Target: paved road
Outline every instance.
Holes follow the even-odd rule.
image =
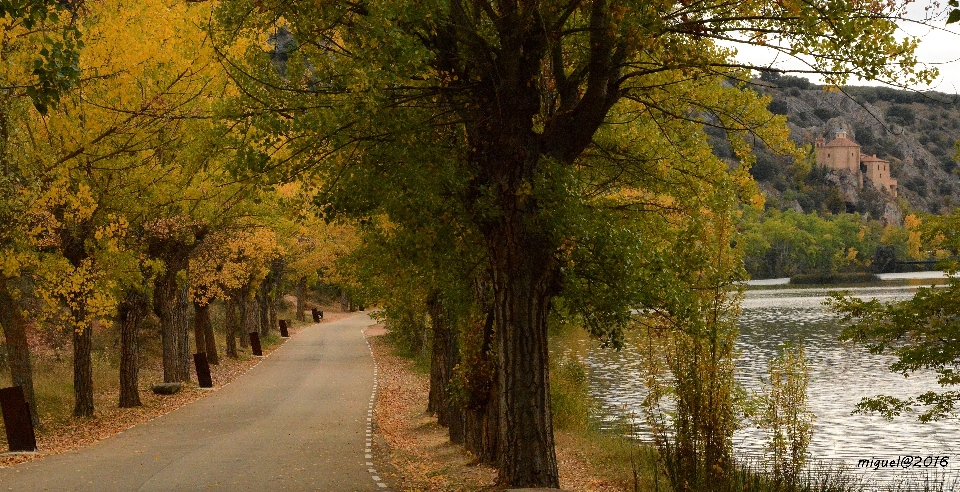
[[[368,407],[373,389],[374,365],[360,330],[374,322],[363,313],[339,321],[306,327],[253,369],[227,386],[194,403],[84,449],[0,470],[0,490],[23,490],[160,491],[209,489],[234,490],[293,490],[354,491],[381,490],[372,479],[364,449]]]

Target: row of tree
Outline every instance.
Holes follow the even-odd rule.
[[[358,222],[362,240],[350,264],[364,294],[378,298],[393,328],[417,347],[432,341],[431,404],[456,439],[499,468],[502,483],[513,486],[558,486],[549,395],[547,324],[552,315],[572,318],[615,347],[637,312],[648,328],[675,341],[671,371],[686,373],[692,434],[679,451],[684,467],[704,476],[687,486],[717,483],[729,458],[730,420],[717,404],[730,389],[731,285],[743,276],[733,234],[742,203],[763,203],[749,175],[750,143],[759,139],[776,152],[794,152],[784,123],[750,87],[751,71],[724,43],[763,45],[789,54],[804,53],[811,68],[839,85],[851,74],[903,82],[930,80],[934,72],[915,69],[914,39],[897,39],[894,21],[906,2],[813,4],[793,0],[725,2],[487,1],[268,1],[90,3],[35,0],[2,12],[10,33],[0,123],[3,163],[3,266],[8,342],[26,321],[21,304],[31,298],[43,306],[30,317],[74,329],[77,416],[92,413],[89,362],[90,327],[115,318],[132,325],[150,308],[161,319],[166,379],[184,378],[189,306],[195,302],[197,346],[208,345],[203,305],[217,296],[242,307],[255,298],[268,305],[284,272],[302,287],[319,262],[309,256],[335,252],[315,214]],[[713,154],[703,127],[722,128],[738,164],[732,168]],[[716,420],[698,421],[700,411],[712,412]]]
[[[741,225],[741,239],[746,270],[752,278],[775,278],[814,273],[881,272],[895,271],[897,262],[924,260],[930,257],[933,252],[921,250],[919,219],[916,215],[907,215],[903,225],[883,225],[858,214],[821,215],[787,211],[768,210],[764,212],[750,210],[744,215]]]
[[[211,301],[226,301],[226,356],[236,357],[240,333],[276,326],[276,310],[289,280],[303,290],[339,251],[349,247],[349,234],[318,219],[309,209],[313,190],[309,180],[284,186],[236,179],[236,162],[247,157],[241,135],[225,119],[217,117],[221,101],[235,93],[199,20],[210,16],[210,5],[161,2],[29,2],[25,11],[5,10],[0,99],[0,222],[0,316],[14,385],[23,386],[35,421],[37,416],[27,335],[28,329],[72,331],[74,375],[75,416],[92,416],[94,409],[91,345],[94,326],[113,326],[120,331],[120,407],[138,406],[138,327],[147,316],[158,317],[162,342],[164,381],[189,381],[191,343],[215,365],[219,357],[210,319]],[[44,77],[47,70],[60,70],[50,82]]]
[[[624,328],[638,312],[655,333],[676,333],[675,372],[706,361],[690,374],[689,430],[698,436],[682,448],[684,467],[706,472],[685,487],[715,485],[729,456],[731,422],[714,403],[729,391],[731,321],[737,309],[726,302],[732,283],[742,277],[732,231],[742,202],[762,203],[749,175],[749,142],[760,140],[776,152],[793,152],[783,118],[769,114],[766,101],[749,88],[750,67],[722,43],[762,45],[789,55],[805,54],[804,63],[839,85],[852,73],[905,83],[929,80],[934,72],[915,69],[915,39],[897,39],[895,19],[906,3],[835,2],[824,5],[788,0],[669,2],[548,1],[294,2],[235,0],[220,4],[212,35],[236,86],[258,154],[243,162],[249,175],[290,176],[306,172],[319,174],[326,185],[316,199],[328,217],[348,217],[361,222],[362,245],[352,263],[369,296],[379,301],[395,333],[414,349],[432,347],[431,408],[478,457],[499,466],[501,483],[512,486],[558,486],[549,393],[547,325],[551,316],[572,317],[609,344],[618,345]],[[712,154],[703,126],[722,128],[739,163],[732,169]],[[710,411],[718,420],[702,423],[693,415]]]

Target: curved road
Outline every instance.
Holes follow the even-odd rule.
[[[374,323],[367,315],[361,313],[339,321],[306,327],[250,371],[223,388],[180,409],[82,449],[7,468],[0,468],[0,490],[164,491],[210,489],[235,490],[303,490],[348,491],[383,490],[372,478],[365,450],[368,410],[374,383],[374,363],[360,330]]]

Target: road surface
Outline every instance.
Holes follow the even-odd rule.
[[[368,415],[374,384],[374,362],[360,330],[375,322],[362,313],[335,322],[307,326],[254,368],[230,384],[189,405],[83,449],[0,469],[0,490],[104,491],[243,490],[293,490],[353,491],[384,490],[369,459]]]

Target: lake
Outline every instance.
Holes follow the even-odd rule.
[[[744,299],[737,347],[740,354],[738,380],[749,390],[759,390],[770,359],[784,342],[805,345],[811,371],[808,393],[810,409],[817,417],[813,438],[809,450],[812,458],[833,465],[843,463],[868,483],[913,482],[918,480],[922,469],[898,470],[856,470],[858,459],[885,458],[901,455],[922,456],[949,456],[949,467],[937,469],[946,475],[951,485],[960,470],[960,427],[955,419],[929,423],[916,422],[915,415],[904,415],[890,422],[877,415],[850,415],[862,397],[880,394],[902,397],[940,388],[932,372],[904,377],[886,369],[895,358],[884,355],[871,355],[862,347],[836,341],[841,329],[837,318],[822,305],[830,290],[819,288],[748,290]],[[644,389],[639,369],[640,357],[635,348],[629,345],[620,353],[590,345],[584,362],[590,368],[591,388],[602,403],[601,419],[609,423],[632,413],[640,416]],[[743,458],[763,455],[765,436],[759,429],[747,428],[736,431],[734,443],[736,453]],[[844,289],[859,297],[890,301],[907,299],[916,292],[916,287],[866,287]],[[638,438],[649,437],[640,428]]]

